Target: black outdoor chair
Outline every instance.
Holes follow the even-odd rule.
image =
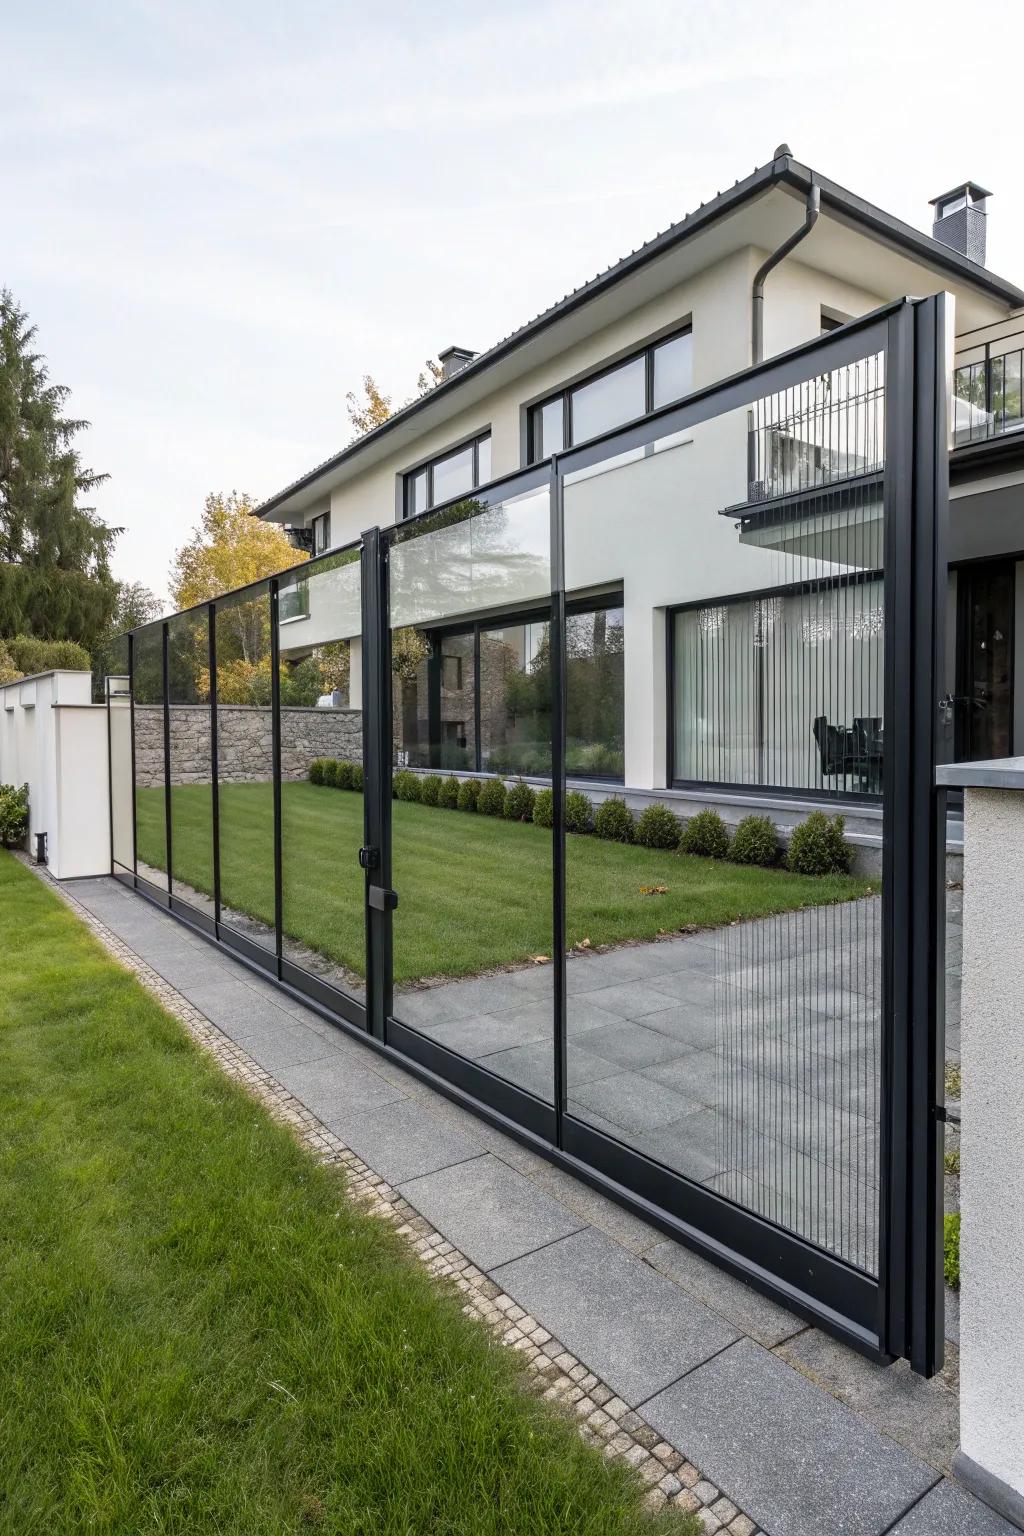
[[[843,776],[860,780],[862,787],[875,793],[881,785],[883,728],[880,717],[855,717],[852,728],[830,724],[826,716],[818,716],[813,723],[813,735],[818,748],[823,777]]]

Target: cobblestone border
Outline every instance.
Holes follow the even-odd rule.
[[[42,879],[88,928],[107,952],[134,976],[186,1030],[192,1039],[269,1111],[274,1120],[290,1127],[302,1145],[322,1164],[343,1167],[350,1196],[363,1210],[390,1224],[432,1276],[452,1282],[467,1297],[462,1312],[482,1322],[503,1345],[524,1355],[535,1391],[578,1418],[580,1436],[611,1460],[620,1459],[631,1466],[648,1489],[643,1502],[653,1514],[669,1506],[695,1513],[708,1536],[763,1536],[757,1525],[592,1372],[451,1243],[302,1104],[52,877],[49,871],[17,853],[20,862]]]

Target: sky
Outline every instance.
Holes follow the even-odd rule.
[[[558,0],[354,6],[347,3],[192,0],[43,0],[3,9],[4,88],[0,98],[0,276],[36,324],[53,379],[71,388],[71,410],[92,424],[79,440],[84,463],[111,476],[95,495],[98,514],[121,528],[114,573],[166,597],[169,561],[198,521],[207,492],[239,490],[263,500],[351,439],[344,397],[369,370],[398,403],[411,396],[425,359],[452,343],[480,351],[789,144],[800,160],[919,228],[930,229],[928,199],[969,176],[989,188],[989,267],[1024,284],[1024,182],[1014,121],[1020,93],[1014,9],[1004,0],[980,6],[863,1],[855,6],[728,0]]]

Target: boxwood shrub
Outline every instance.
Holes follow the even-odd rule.
[[[853,858],[853,850],[844,838],[845,821],[843,816],[827,817],[824,812],[815,811],[792,832],[786,854],[786,867],[796,873],[812,875],[847,874],[850,870]]]
[[[506,819],[525,822],[532,819],[536,792],[522,780],[517,780],[507,791],[503,810],[503,814]]]
[[[315,758],[310,764],[308,772],[309,781],[316,785],[323,785],[325,781],[324,778],[324,772],[328,760],[323,758]]]
[[[549,788],[545,788],[538,791],[535,796],[532,817],[534,824],[544,828],[551,828],[553,824],[553,791]]]
[[[478,809],[480,813],[495,816],[503,816],[506,796],[506,787],[500,779],[490,779],[483,782],[478,799]]]
[[[337,782],[337,772],[340,766],[339,762],[334,759],[326,759],[323,772],[323,783],[328,786],[334,788],[338,787]]]
[[[565,822],[567,831],[579,833],[585,833],[590,830],[592,821],[592,807],[589,798],[581,791],[569,791],[565,797]]]
[[[481,789],[481,781],[476,779],[469,779],[462,782],[459,787],[457,805],[459,810],[476,812]]]
[[[352,788],[352,764],[347,761],[337,761],[334,766],[334,784],[336,788],[348,790]]]
[[[393,795],[396,800],[407,802],[418,802],[420,798],[421,781],[417,775],[410,770],[406,769],[396,773],[393,778]]]
[[[441,776],[431,773],[420,780],[420,800],[424,805],[433,806],[437,805],[442,782]]]
[[[364,785],[364,771],[361,763],[353,763],[352,770],[351,788],[355,791],[362,792]]]
[[[698,813],[687,822],[681,841],[681,848],[687,853],[704,857],[723,859],[729,854],[729,835],[721,816],[712,810],[706,810]]]
[[[460,786],[457,776],[449,775],[442,780],[438,791],[437,804],[441,807],[449,809],[456,809],[458,805]]]
[[[630,843],[634,840],[635,824],[632,814],[624,801],[615,796],[602,802],[597,809],[594,820],[594,829],[598,837],[624,843]]]
[[[660,803],[652,803],[644,809],[636,823],[635,839],[638,844],[651,849],[674,849],[679,846],[682,830],[678,819],[668,806]]]
[[[741,820],[735,829],[728,856],[731,861],[741,864],[771,867],[778,862],[778,841],[774,825],[768,816],[749,815]]]

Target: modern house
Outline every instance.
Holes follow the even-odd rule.
[[[483,353],[452,346],[440,355],[445,375],[435,388],[265,502],[258,515],[289,527],[296,545],[317,554],[346,546],[363,532],[464,502],[473,493],[865,314],[902,295],[951,294],[955,326],[950,493],[948,662],[940,709],[947,758],[986,758],[1024,751],[1024,624],[1015,622],[1024,602],[1024,292],[985,267],[986,190],[969,181],[934,199],[931,234],[914,229],[801,164],[783,144],[770,161]],[[565,501],[568,681],[567,771],[574,777],[740,808],[752,792],[828,800],[840,795],[870,820],[881,754],[881,501],[884,377],[868,360],[787,400],[775,399],[681,437],[642,467],[645,549],[633,548],[622,478],[607,464],[567,490]],[[397,761],[408,766],[545,775],[549,733],[543,722],[547,571],[545,509],[531,575],[409,607],[392,622],[416,625],[421,639],[395,704]],[[281,656],[298,660],[327,639],[358,641],[358,573],[341,569],[327,580],[281,592]],[[805,557],[822,543],[822,517],[832,516],[836,543],[814,568]],[[827,657],[817,669],[797,654],[811,647]],[[359,708],[358,666],[345,704]]]

